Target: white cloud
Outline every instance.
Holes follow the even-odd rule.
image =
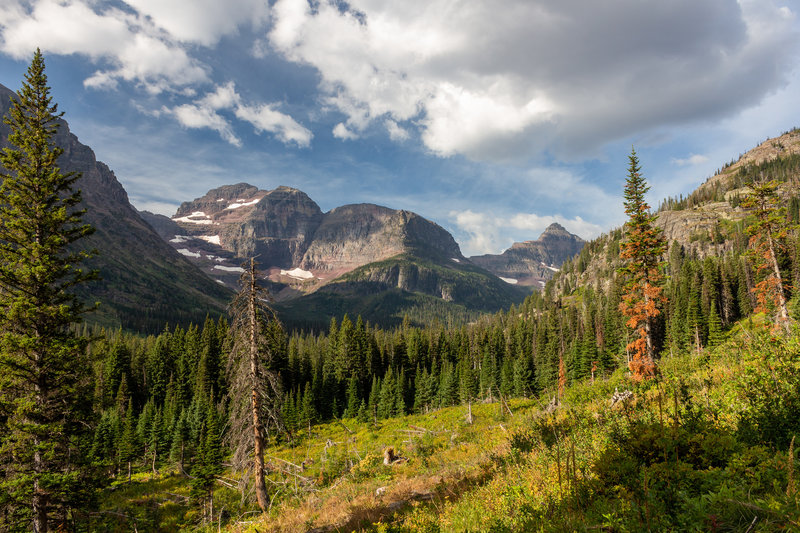
[[[358,135],[350,130],[344,123],[338,123],[332,130],[334,137],[344,140],[350,140],[357,139]]]
[[[279,0],[274,4],[270,43],[289,60],[316,68],[321,75],[320,89],[330,96],[328,103],[346,116],[343,127],[356,134],[372,122],[391,120],[401,127],[418,126],[424,145],[439,155],[463,154],[474,159],[526,157],[550,150],[564,156],[593,151],[607,142],[667,124],[679,124],[729,116],[757,103],[766,95],[780,87],[797,53],[798,34],[793,25],[794,14],[789,8],[761,0],[675,0],[668,2],[643,2],[636,0],[553,2],[526,0],[509,0],[500,6],[492,0],[409,0],[401,3],[372,0],[309,3],[305,0]]]
[[[395,141],[402,141],[407,140],[410,136],[409,132],[405,129],[401,127],[394,121],[390,119],[385,119],[384,124],[391,139]]]
[[[153,26],[151,22],[126,11],[94,2],[42,0],[11,3],[0,26],[0,50],[17,59],[28,58],[38,46],[45,53],[86,55],[94,62],[112,66],[111,68],[99,70],[84,81],[87,87],[102,89],[114,88],[119,80],[141,83],[150,94],[208,81],[208,72],[203,65],[191,57],[183,47]]]
[[[224,35],[236,33],[240,25],[246,22],[256,26],[266,21],[268,16],[268,3],[263,0],[242,0],[222,2],[218,0],[126,0],[127,4],[149,18],[155,25],[169,33],[176,40],[210,46],[216,43]]]
[[[263,131],[274,133],[278,139],[286,144],[294,143],[301,147],[308,147],[313,136],[310,130],[301,125],[291,117],[274,109],[272,104],[262,104],[254,106],[239,104],[235,111],[236,117],[252,124],[259,133]]]
[[[231,125],[227,120],[210,108],[191,104],[185,104],[176,107],[170,111],[183,126],[196,129],[209,128],[218,132],[225,141],[235,146],[241,146],[242,142],[234,133]]]
[[[500,253],[515,241],[534,240],[552,223],[559,223],[572,233],[576,234],[585,239],[596,237],[601,233],[602,227],[586,221],[579,216],[570,219],[561,215],[547,216],[542,216],[530,213],[518,213],[505,216],[466,210],[458,212],[452,211],[449,216],[454,225],[458,228],[459,232],[466,236],[466,240],[460,240],[463,253],[468,256],[478,255],[490,253],[495,254]]]
[[[701,165],[709,161],[709,159],[707,156],[698,154],[691,154],[686,158],[672,158],[672,163],[678,166],[690,166]]]
[[[218,112],[223,111],[232,111],[235,117],[252,125],[257,133],[266,132],[272,133],[285,144],[293,143],[301,147],[308,147],[313,136],[310,130],[301,125],[290,116],[274,109],[277,104],[259,104],[249,105],[242,102],[241,96],[237,93],[233,81],[219,86],[215,90],[196,100],[191,104],[183,104],[170,109],[165,108],[164,111],[173,115],[186,128],[209,128],[218,132],[224,140],[235,146],[241,146],[242,142],[235,134],[231,123]]]

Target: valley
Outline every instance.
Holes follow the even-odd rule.
[[[632,148],[620,199],[627,221],[588,241],[551,222],[537,238],[517,242],[501,253],[466,256],[449,230],[415,212],[369,203],[346,204],[324,211],[307,193],[284,184],[268,190],[245,182],[215,186],[198,198],[183,201],[172,217],[135,209],[113,171],[78,140],[51,102],[42,56],[37,50],[19,94],[0,86],[2,173],[0,206],[0,531],[19,531],[439,532],[446,531],[775,531],[800,529],[795,450],[800,391],[800,130],[789,130],[728,162],[687,196],[668,197],[652,210],[639,154]],[[221,109],[235,97],[220,92],[205,103]],[[470,213],[493,231],[501,222]],[[264,106],[260,124],[279,112]],[[238,100],[237,116],[253,112]]]

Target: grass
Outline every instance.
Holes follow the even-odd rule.
[[[795,454],[789,455],[789,438],[800,431],[797,403],[800,399],[800,334],[787,341],[773,338],[757,317],[738,324],[720,347],[661,359],[659,381],[633,384],[622,369],[593,383],[588,381],[569,386],[557,410],[545,410],[549,398],[510,400],[510,413],[497,402],[472,404],[473,424],[466,422],[466,405],[369,423],[348,419],[317,425],[297,434],[293,440],[267,449],[273,505],[264,516],[240,502],[238,492],[221,486],[215,493],[215,508],[226,510],[220,525],[233,532],[324,531],[649,531],[765,531],[800,529],[800,505],[794,488]],[[131,484],[119,483],[103,500],[103,512],[135,516],[139,531],[202,530],[198,509],[187,500],[187,480],[176,475],[140,475]],[[119,515],[103,516],[107,530],[133,530]],[[383,465],[382,451],[390,446],[406,459],[390,466]],[[609,401],[615,390],[632,390],[632,400],[611,406]]]

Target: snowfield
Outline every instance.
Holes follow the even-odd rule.
[[[298,279],[302,279],[304,280],[311,279],[314,277],[312,273],[308,271],[303,270],[298,267],[291,270],[281,270],[280,274]]]
[[[192,223],[197,224],[208,225],[212,224],[211,218],[201,211],[190,213],[192,214],[184,217],[173,218],[172,220],[176,222],[181,222]]]
[[[212,269],[219,270],[229,272],[235,272],[242,273],[246,271],[241,267],[231,267],[220,265],[215,265]]]
[[[261,198],[259,198],[247,201],[241,199],[237,199],[237,202],[235,202],[226,207],[225,209],[236,209],[245,206],[253,205],[259,202]]]
[[[518,281],[517,279],[501,277],[502,276],[498,276],[499,278],[500,279],[505,282],[513,285],[518,283]]]
[[[205,236],[199,236],[199,238],[203,240],[212,244],[220,245],[220,237],[219,235],[207,236],[203,235]]]
[[[202,255],[199,253],[189,251],[191,250],[185,249],[178,249],[177,252],[187,257],[191,257],[198,258]]]

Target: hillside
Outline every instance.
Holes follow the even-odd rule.
[[[99,270],[101,279],[81,287],[81,295],[90,302],[99,302],[99,308],[87,319],[111,327],[122,327],[136,331],[160,332],[166,322],[186,324],[202,322],[208,314],[217,315],[223,312],[232,293],[205,276],[161,239],[130,204],[127,194],[110,169],[96,158],[94,152],[87,146],[81,144],[66,122],[60,120],[60,127],[54,141],[65,150],[59,161],[62,170],[81,172],[83,177],[76,183],[83,196],[82,206],[88,210],[84,219],[95,227],[96,233],[80,243],[88,249],[95,248],[99,254],[86,262],[89,267]],[[14,93],[0,84],[0,116],[6,116]],[[0,147],[6,146],[10,127],[0,122]]]

